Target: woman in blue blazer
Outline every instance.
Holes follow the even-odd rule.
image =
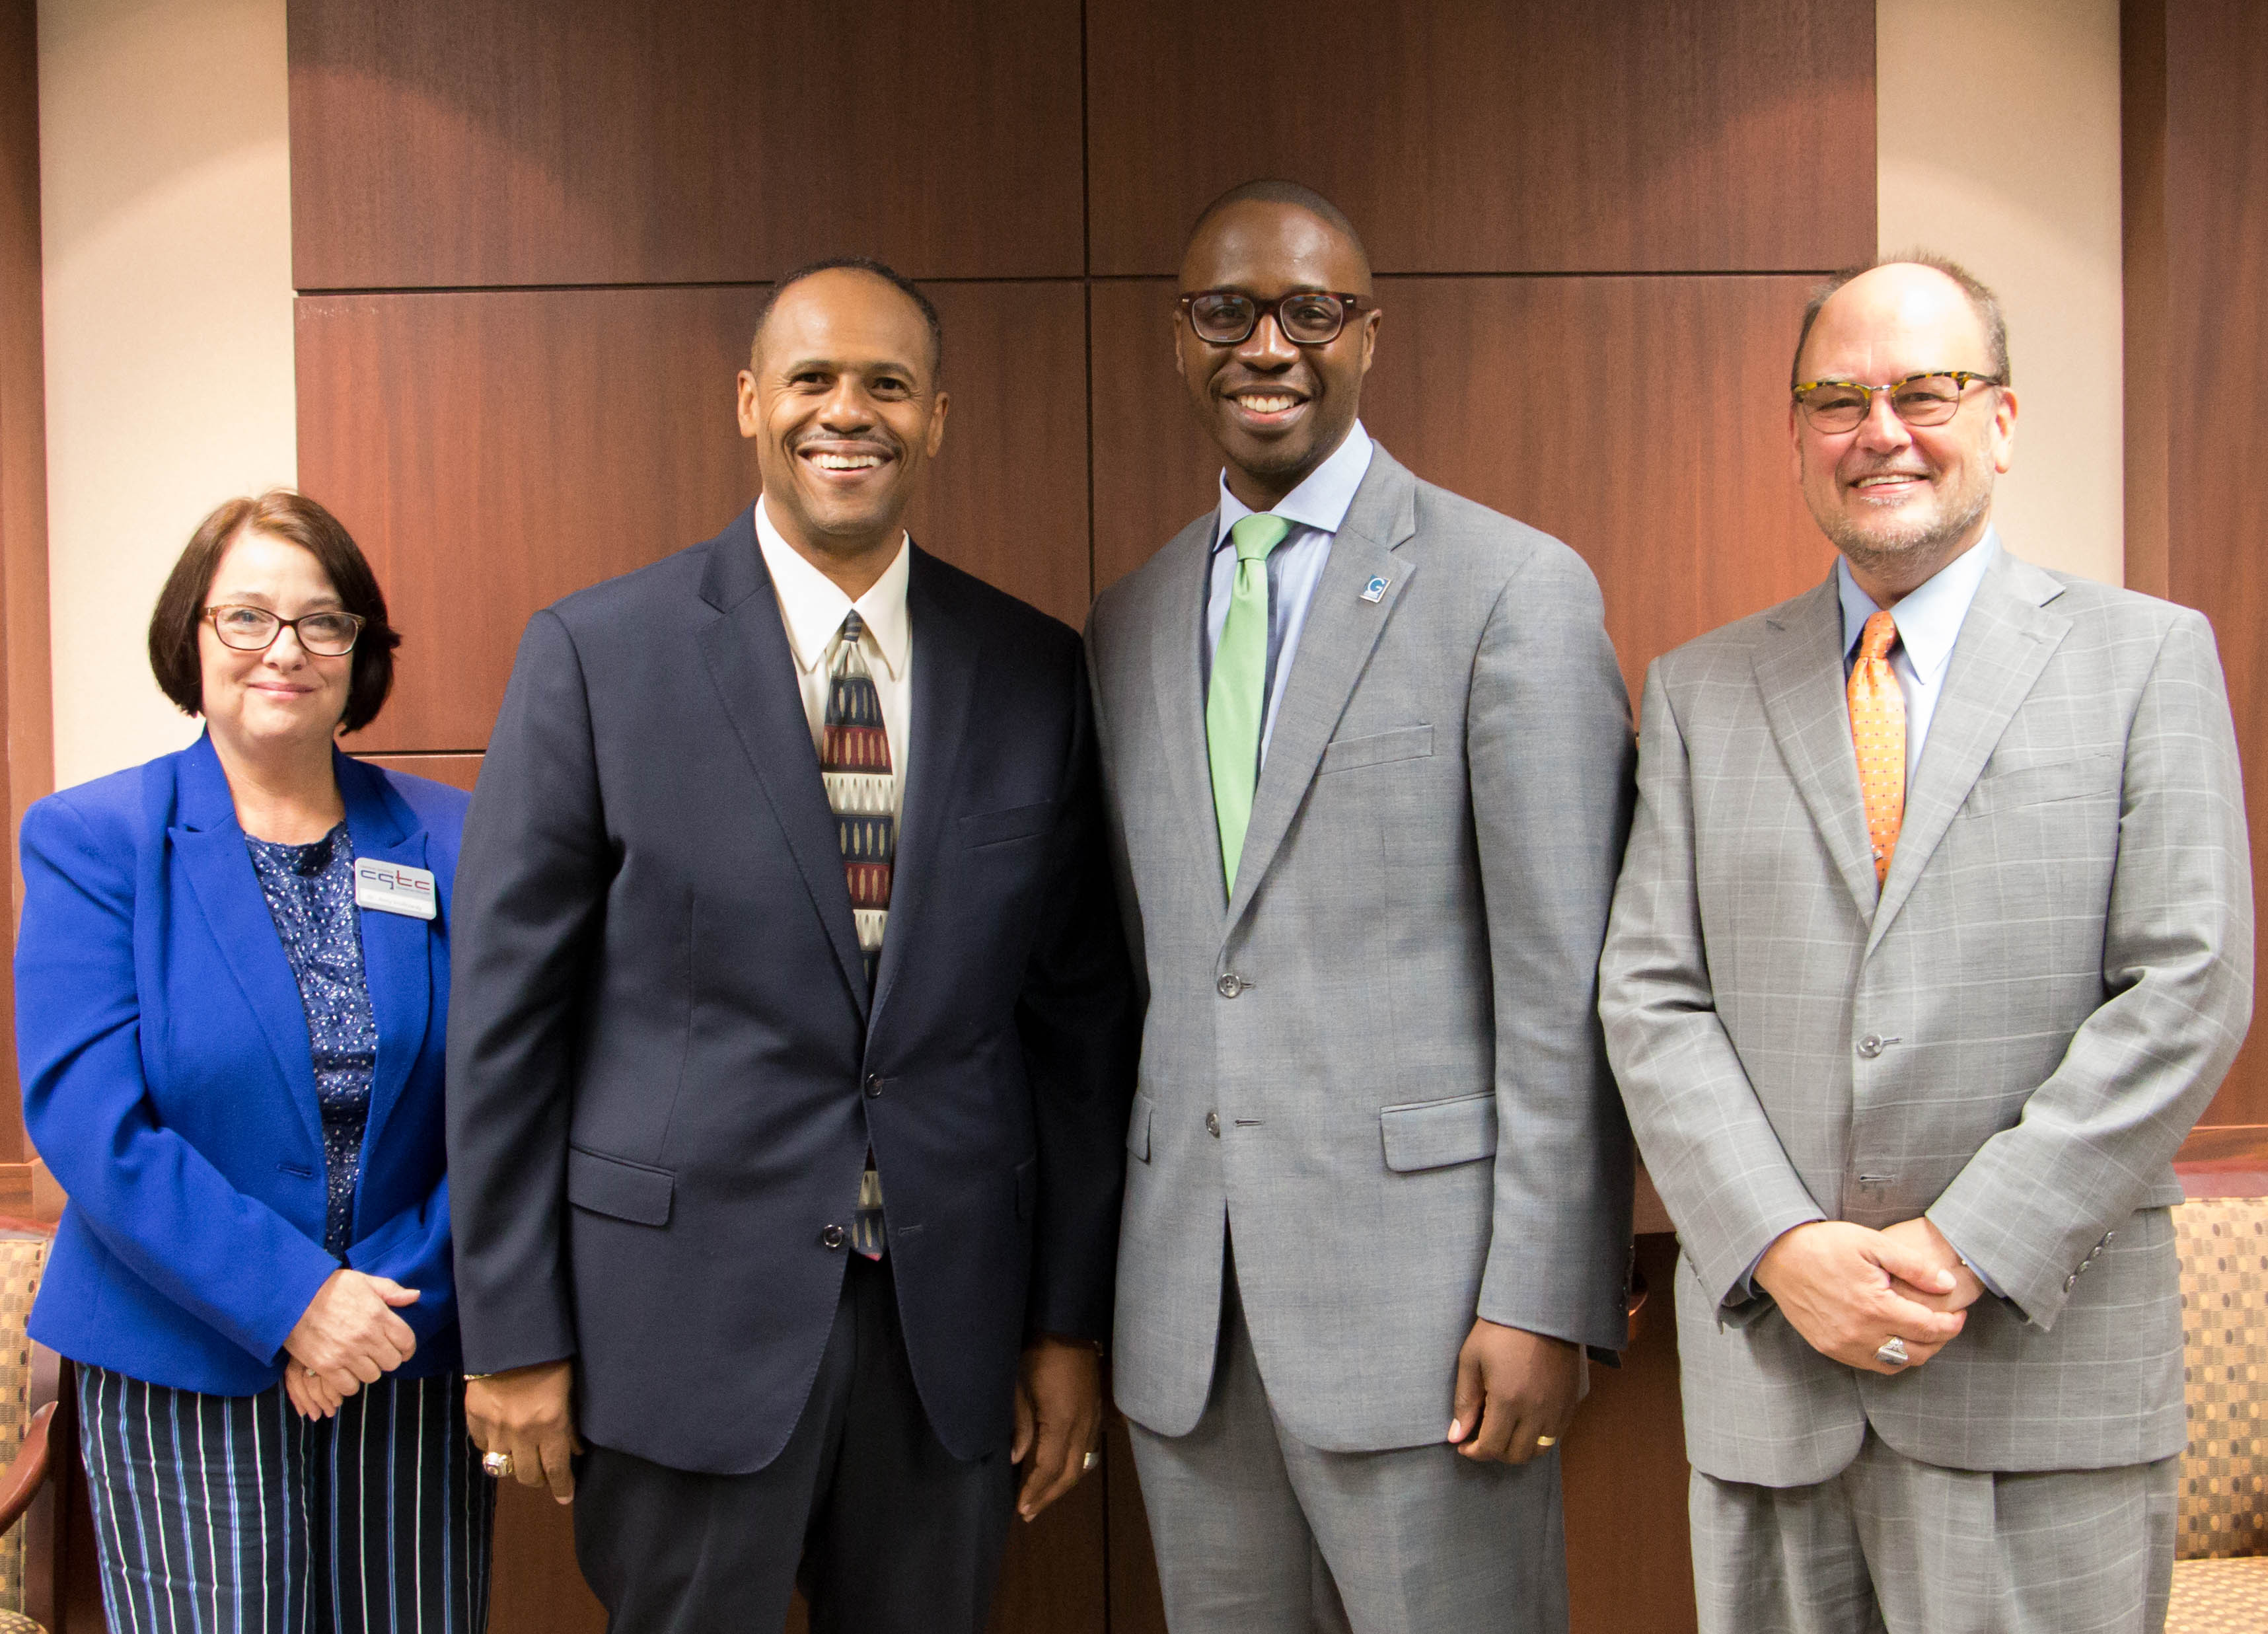
[[[394,635],[369,564],[336,519],[309,498],[280,491],[223,504],[200,526],[161,593],[149,640],[159,685],[208,729],[190,748],[40,800],[21,828],[26,894],[16,961],[18,1036],[28,1131],[69,1198],[30,1322],[33,1336],[77,1362],[83,1443],[112,1630],[465,1630],[484,1628],[492,1497],[463,1424],[443,1134],[444,1029],[449,984],[448,904],[467,797],[452,788],[343,757],[334,740],[373,718],[391,686]]]

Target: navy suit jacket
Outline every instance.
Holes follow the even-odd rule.
[[[776,597],[746,511],[720,536],[539,612],[526,631],[468,817],[457,927],[449,1105],[468,1365],[482,1372],[575,1357],[585,1438],[674,1468],[725,1474],[760,1469],[780,1451],[801,1412],[830,1329],[849,1250],[842,1244],[869,1148],[880,1171],[904,1343],[931,1424],[955,1456],[978,1456],[1008,1441],[1018,1352],[1032,1330],[1099,1338],[1107,1333],[1135,1048],[1130,977],[1102,847],[1095,762],[1079,638],[1069,629],[917,548],[909,570],[912,739],[886,943],[869,999],[837,839]]]
[[[32,1336],[66,1355],[152,1382],[207,1393],[249,1395],[278,1382],[287,1334],[338,1262],[323,1248],[327,1190],[320,1109],[303,1004],[237,821],[225,777],[208,737],[184,750],[39,800],[26,813],[20,837],[26,894],[16,956],[17,1033],[26,1124],[34,1145],[69,1196],[29,1325]],[[379,1038],[347,1264],[420,1290],[421,1300],[402,1311],[418,1345],[397,1377],[431,1377],[458,1365],[443,1135],[443,1033],[450,978],[448,904],[467,797],[459,791],[334,754],[356,854],[432,870],[442,909],[434,922],[372,910],[361,914],[366,978]]]

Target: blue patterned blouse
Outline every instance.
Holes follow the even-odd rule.
[[[355,854],[348,828],[343,821],[321,840],[304,845],[246,838],[250,856],[302,998],[309,1031],[324,1140],[327,1181],[325,1248],[342,1261],[350,1242],[361,1152],[371,1100],[378,1034],[367,986],[354,883]]]

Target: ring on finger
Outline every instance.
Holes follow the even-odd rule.
[[[489,1452],[482,1456],[482,1472],[491,1478],[499,1479],[511,1476],[514,1469],[514,1460],[510,1453]]]
[[[1101,1461],[1099,1453],[1091,1449],[1084,1455],[1081,1465],[1082,1473],[1090,1472],[1095,1468]]]
[[[1876,1351],[1875,1358],[1887,1366],[1903,1367],[1910,1364],[1911,1358],[1904,1339],[1895,1335],[1886,1340]]]
[[[1548,1449],[1557,1445],[1558,1438],[1555,1436],[1539,1435],[1535,1439],[1535,1446],[1539,1448]]]

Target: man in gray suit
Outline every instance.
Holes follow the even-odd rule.
[[[1652,666],[1642,704],[1640,802],[1602,966],[1602,1018],[1641,1149],[1683,1239],[1677,1298],[1701,1628],[1723,1633],[2135,1633],[2163,1622],[2184,1413],[2171,1158],[2232,1059],[2250,1020],[2252,898],[2235,745],[2211,629],[2196,612],[2030,566],[2003,551],[1990,521],[1994,478],[2009,467],[2016,416],[2003,325],[1991,293],[1951,263],[1896,261],[1837,281],[1813,303],[1797,344],[1789,424],[1801,491],[1842,560],[1817,590],[1686,644]]]
[[[1098,600],[1088,632],[1121,884],[1148,1001],[1122,1240],[1115,1363],[1175,1631],[1562,1630],[1567,1613],[1556,1453],[1580,1391],[1581,1349],[1624,1343],[1631,1187],[1627,1137],[1594,1016],[1596,961],[1629,808],[1629,710],[1592,574],[1564,544],[1415,478],[1368,438],[1355,416],[1380,325],[1366,255],[1343,214],[1303,187],[1256,182],[1217,201],[1192,232],[1174,322],[1180,368],[1200,419],[1227,459],[1218,504]]]

